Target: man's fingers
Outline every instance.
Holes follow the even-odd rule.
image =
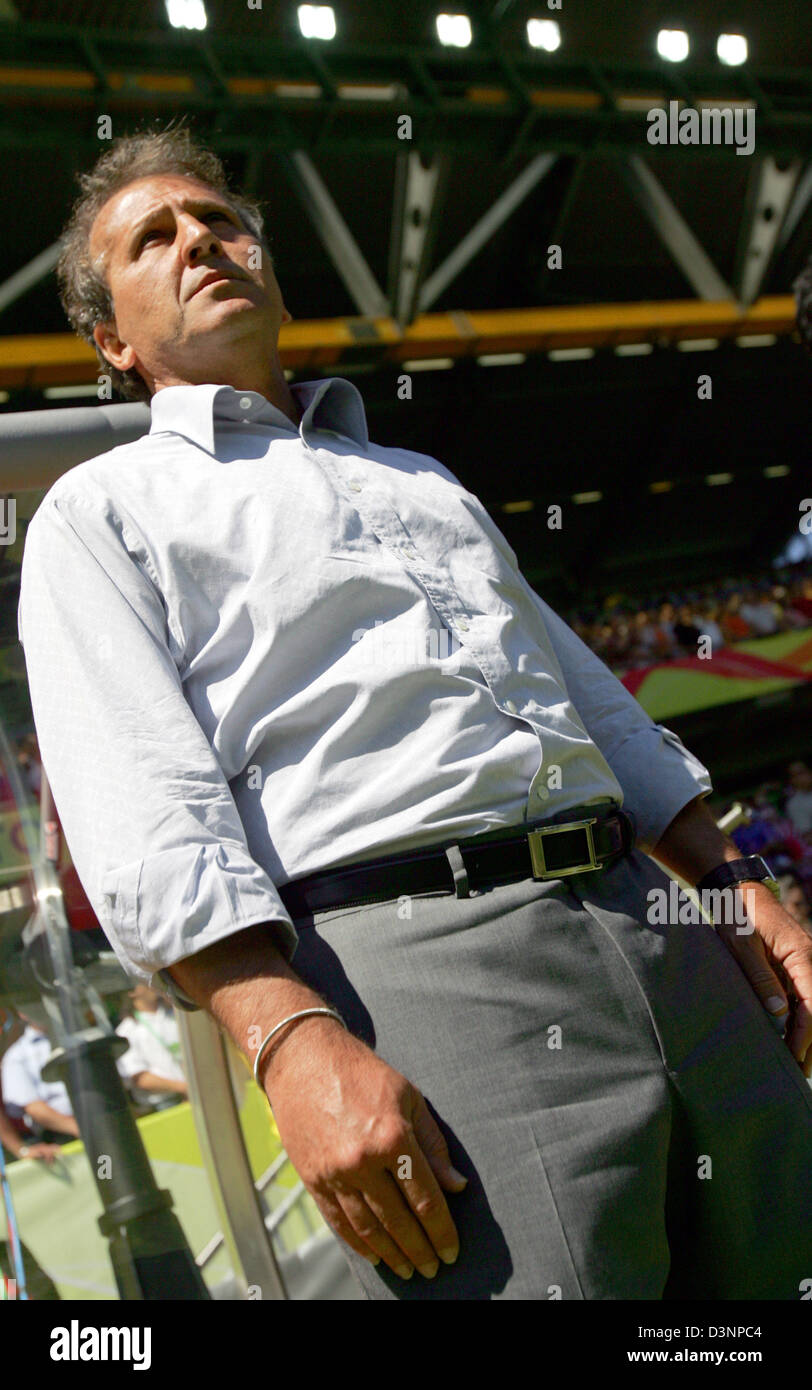
[[[718,926],[717,931],[747,977],[754,991],[769,1014],[782,1024],[786,1019],[789,1008],[785,990],[778,976],[769,963],[764,944],[758,935],[738,936],[733,928],[726,926]]]
[[[439,1184],[447,1190],[460,1191],[466,1184],[468,1180],[452,1166],[445,1137],[430,1112],[423,1096],[419,1094],[412,1118],[412,1124],[417,1142]]]
[[[793,1016],[792,1023],[787,1039],[790,1049],[802,1067],[805,1076],[809,1078],[812,1074],[812,1008],[802,1000],[797,1003]]]
[[[435,1174],[438,1170],[448,1185],[458,1191],[468,1181],[451,1166],[445,1141],[423,1101],[422,1103],[430,1125],[439,1137],[445,1157],[439,1158],[435,1149],[433,1156],[438,1168],[432,1168],[431,1153],[426,1152],[427,1125],[414,1123],[414,1142],[400,1157],[392,1174],[405,1201],[419,1221],[435,1252],[445,1264],[455,1263],[459,1253],[459,1238],[446,1199]],[[424,1142],[418,1143],[418,1134],[422,1134]]]
[[[341,1192],[341,1201],[356,1230],[364,1229],[367,1242],[375,1249],[394,1272],[404,1278],[409,1278],[416,1267],[428,1279],[436,1274],[439,1264],[437,1256],[427,1236],[399,1190],[399,1185],[388,1171],[382,1170],[366,1181],[363,1191],[350,1197]],[[370,1218],[376,1225],[369,1226]]]
[[[333,1193],[308,1189],[327,1223],[339,1237],[357,1253],[372,1263],[377,1263],[380,1257],[356,1231],[337,1198]]]
[[[744,972],[761,1002],[782,1030],[790,1017],[790,1026],[785,1037],[788,1048],[808,1077],[812,1066],[812,966],[806,953],[789,953],[781,962],[776,958],[773,947],[767,947],[760,935],[740,936],[728,927],[716,928]],[[789,1013],[788,990],[791,990],[796,1002],[791,1017]]]

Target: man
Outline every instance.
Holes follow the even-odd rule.
[[[133,1015],[122,1018],[115,1031],[129,1042],[128,1051],[116,1061],[119,1073],[129,1084],[137,1103],[156,1108],[164,1107],[188,1096],[188,1088],[180,1062],[179,1032],[174,1012],[157,991],[139,983],[130,993]]]
[[[22,1037],[24,1030],[23,1024],[0,1007],[0,1144],[13,1158],[42,1160],[51,1165],[59,1154],[59,1145],[55,1144],[26,1142],[5,1109],[2,1090],[2,1057]]]
[[[68,1090],[61,1081],[45,1081],[40,1073],[51,1052],[51,1043],[45,1031],[20,1012],[20,1016],[27,1025],[21,1037],[9,1047],[0,1064],[3,1100],[10,1116],[21,1118],[31,1130],[35,1128],[44,1134],[46,1140],[52,1135],[63,1140],[79,1137],[78,1125],[73,1115]]]
[[[785,811],[797,832],[808,838],[812,832],[812,771],[805,762],[798,760],[788,766],[788,783],[792,790],[786,801]]]
[[[793,873],[788,873],[778,878],[782,904],[787,912],[798,922],[812,931],[812,917],[810,913],[810,904],[802,883]]]
[[[808,1198],[812,941],[745,867],[755,932],[702,930],[648,925],[648,903],[668,882],[645,850],[694,883],[740,854],[702,805],[711,780],[673,734],[654,724],[607,670],[527,585],[505,540],[478,501],[434,458],[369,444],[361,395],[341,378],[288,386],[278,358],[278,329],[288,319],[256,209],[231,193],[217,161],[176,130],[118,141],[82,181],[59,271],[66,312],[127,396],[151,400],[150,435],[68,471],[49,492],[28,529],[19,618],[42,757],[81,880],[122,962],[134,976],[212,1013],[254,1064],[289,1154],[372,1298],[795,1297],[812,1258],[798,1213]],[[715,1181],[696,1181],[698,1156],[711,1152]],[[802,1002],[789,1018],[784,979]]]

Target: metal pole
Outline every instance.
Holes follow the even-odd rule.
[[[171,1193],[158,1188],[115,1061],[127,1044],[110,1029],[83,1026],[83,1014],[88,1011],[87,991],[72,959],[70,933],[58,878],[61,831],[46,775],[42,768],[40,851],[31,857],[38,888],[39,920],[27,935],[26,956],[38,982],[58,1040],[43,1070],[44,1079],[62,1079],[67,1089],[104,1211],[98,1224],[107,1241],[120,1298],[130,1300],[202,1300],[210,1296],[172,1207]],[[23,809],[27,799],[11,748],[0,726],[0,752],[18,806]]]

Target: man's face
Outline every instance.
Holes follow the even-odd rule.
[[[795,789],[805,791],[812,789],[812,771],[803,763],[796,763],[789,766],[789,779],[790,783]]]
[[[134,1006],[137,1010],[144,1009],[148,1011],[154,1011],[160,1002],[160,996],[157,991],[144,984],[140,983],[135,986],[131,992],[131,997]]]
[[[281,323],[290,320],[265,247],[260,247],[226,199],[195,179],[175,174],[141,178],[115,193],[100,210],[91,229],[90,254],[112,295],[114,320],[93,330],[98,346],[120,371],[138,368],[151,390],[172,380],[198,380],[200,367],[205,362],[203,380],[219,379],[210,374],[219,358],[227,362],[230,348],[247,335],[267,357],[275,348]]]
[[[18,1016],[24,1023],[37,1031],[37,1032],[42,1033],[45,1031],[41,1025],[22,1011],[18,1010]]]

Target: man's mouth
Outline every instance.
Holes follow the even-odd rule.
[[[204,288],[211,284],[226,280],[244,280],[245,278],[242,274],[233,272],[228,272],[217,270],[208,270],[192,292],[191,298]]]

